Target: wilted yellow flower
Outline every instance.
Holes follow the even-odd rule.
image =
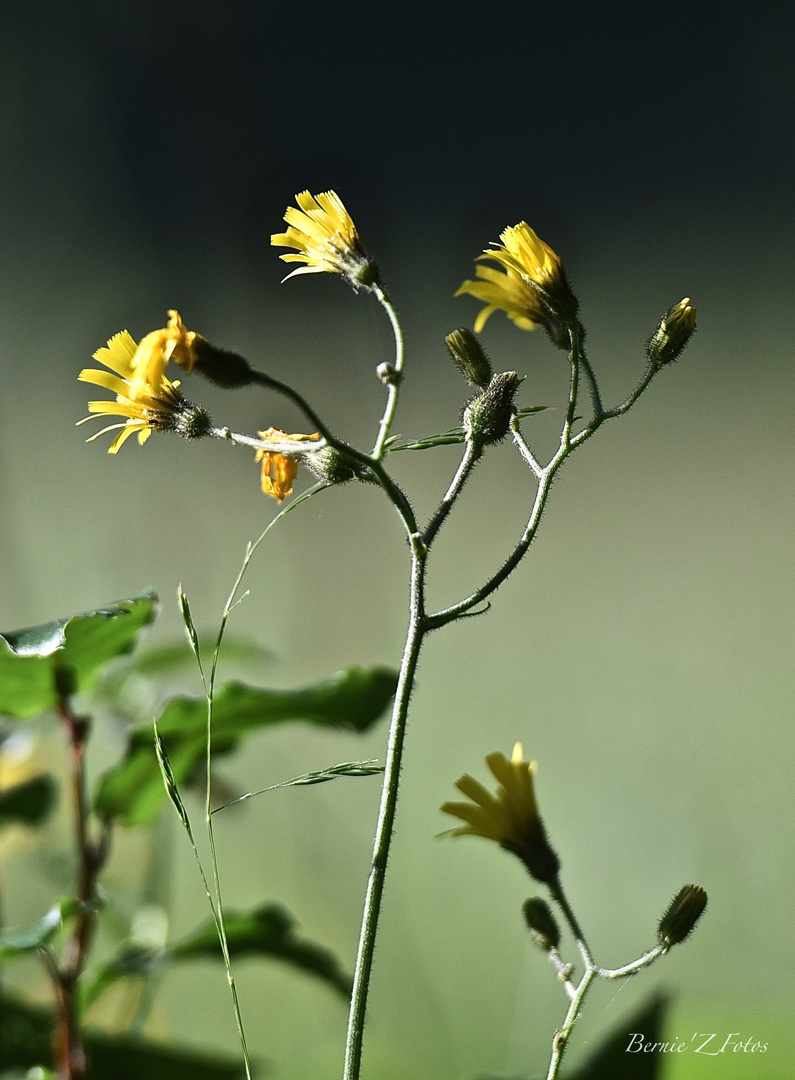
[[[179,383],[168,380],[158,366],[153,364],[141,379],[142,369],[136,370],[133,362],[140,350],[131,335],[125,330],[108,340],[107,346],[94,353],[92,357],[111,370],[83,369],[77,379],[109,389],[117,395],[115,401],[104,400],[90,401],[88,407],[91,414],[122,416],[126,418],[123,422],[105,427],[90,438],[90,442],[109,431],[120,429],[110,446],[108,453],[115,454],[130,435],[137,432],[139,444],[143,444],[153,430],[174,429],[176,414],[189,405],[177,390]],[[90,415],[77,423],[81,425],[94,417]]]
[[[275,498],[281,503],[292,491],[292,485],[297,473],[298,463],[296,455],[281,453],[278,448],[279,444],[299,444],[317,441],[321,437],[317,434],[310,435],[302,434],[289,434],[272,427],[257,433],[263,441],[275,444],[274,450],[261,448],[256,451],[255,461],[262,461],[261,486],[264,493]]]
[[[130,363],[133,372],[132,383],[134,394],[148,387],[161,387],[163,377],[169,361],[173,360],[189,373],[193,370],[196,361],[195,344],[204,340],[200,335],[186,329],[177,310],[168,310],[168,322],[165,328],[148,333],[137,346]]]
[[[516,742],[510,762],[500,751],[487,756],[486,762],[499,785],[494,795],[467,773],[457,781],[456,786],[472,803],[445,802],[441,811],[463,820],[465,824],[451,831],[452,836],[471,835],[493,840],[506,850],[518,856],[534,878],[543,882],[552,882],[558,877],[559,859],[549,844],[539,813],[532,779],[538,765],[524,761],[522,744]]]
[[[478,257],[478,262],[490,259],[498,263],[499,268],[477,265],[476,270],[477,280],[466,280],[454,295],[471,294],[488,305],[479,313],[474,328],[479,333],[493,312],[501,308],[519,328],[530,330],[542,325],[555,344],[562,348],[568,347],[567,321],[575,316],[578,305],[568,283],[560,258],[524,221],[515,226],[506,228],[501,235],[502,244],[495,244]]]
[[[299,207],[288,207],[283,218],[289,226],[285,233],[271,235],[271,245],[296,248],[296,252],[280,255],[282,261],[305,263],[288,274],[284,280],[299,274],[326,272],[342,274],[354,287],[360,286],[369,287],[378,280],[377,267],[367,254],[352,220],[340,198],[333,190],[313,196],[306,191],[295,196]]]

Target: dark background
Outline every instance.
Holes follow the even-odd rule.
[[[73,425],[86,411],[87,388],[75,376],[106,338],[126,326],[138,339],[177,306],[188,326],[294,382],[345,437],[369,446],[383,396],[372,369],[392,356],[388,326],[369,301],[320,276],[279,284],[284,269],[268,242],[297,191],[337,189],[382,268],[404,321],[410,358],[396,431],[415,437],[455,425],[465,394],[441,346],[445,332],[474,320],[477,304],[451,295],[504,226],[526,219],[562,256],[577,291],[608,404],[622,398],[642,368],[642,344],[669,305],[690,294],[700,313],[697,339],[626,420],[607,428],[563,472],[531,560],[498,595],[493,613],[431,640],[415,701],[396,846],[373,991],[367,1067],[382,1078],[541,1073],[564,1004],[542,959],[525,944],[517,910],[527,890],[518,870],[486,845],[434,841],[454,779],[518,737],[540,762],[539,795],[576,907],[605,963],[621,964],[650,945],[656,915],[684,881],[700,881],[711,894],[709,914],[694,941],[625,989],[597,994],[578,1033],[580,1052],[657,984],[678,989],[673,1034],[741,1031],[771,1045],[765,1059],[676,1059],[666,1075],[775,1080],[791,1073],[791,798],[793,654],[792,491],[793,10],[783,3],[531,3],[455,4],[105,3],[34,1],[0,10],[0,626],[29,625],[155,586],[163,597],[162,640],[180,633],[173,592],[182,580],[203,626],[214,627],[246,545],[271,517],[248,452],[154,437],[111,458]],[[393,516],[371,490],[343,489],[277,528],[248,579],[252,592],[234,624],[279,656],[263,679],[290,684],[349,663],[397,663],[405,622],[405,557]],[[274,799],[221,830],[230,903],[286,900],[309,935],[330,943],[351,966],[377,799],[374,786],[352,781]],[[240,984],[255,1051],[291,1077],[337,1075],[345,1011],[323,991],[293,975],[241,965]],[[507,445],[486,460],[437,551],[431,586],[438,603],[454,600],[510,549],[525,512],[527,480]],[[108,872],[107,890],[122,895],[121,922],[144,902],[167,908],[176,936],[205,915],[189,852],[169,819],[153,841],[130,833]],[[165,980],[149,1027],[152,1034],[233,1049],[236,1039],[222,978],[213,968]],[[339,760],[383,754],[383,730],[366,742],[299,731],[270,737],[235,765],[235,782],[248,790]],[[566,368],[541,335],[520,334],[496,313],[483,336],[496,364],[528,375],[521,403],[560,403]],[[8,922],[44,912],[67,871],[27,849],[7,869]],[[184,389],[239,430],[303,424],[280,399],[227,397],[192,380]],[[431,511],[455,467],[454,451],[394,465],[423,512]],[[97,730],[94,769],[119,752],[122,737],[110,726]],[[156,849],[172,853],[173,889],[157,892]],[[559,419],[548,413],[528,433],[548,447]],[[61,749],[42,725],[40,737],[55,760]],[[44,989],[22,970],[18,980],[33,994]]]

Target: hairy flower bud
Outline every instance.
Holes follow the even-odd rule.
[[[465,408],[463,416],[463,427],[466,440],[480,448],[500,442],[507,434],[513,413],[514,398],[521,380],[515,371],[494,375],[483,393],[473,398]]]
[[[345,455],[333,447],[325,446],[319,450],[301,454],[299,459],[318,479],[330,484],[338,484],[361,478],[364,471],[363,467],[360,463]]]
[[[219,387],[226,389],[233,389],[247,385],[251,382],[252,374],[249,364],[243,357],[235,353],[218,348],[205,339],[197,335],[193,345],[194,362],[192,370],[197,372]]]
[[[658,927],[658,938],[660,943],[669,947],[682,942],[689,936],[707,905],[707,894],[703,888],[690,884],[683,887],[673,899],[661,918]]]
[[[475,335],[465,327],[449,333],[445,339],[447,347],[453,360],[466,380],[471,384],[485,389],[491,380],[493,372],[490,362],[486,354]]]
[[[671,308],[662,319],[658,328],[647,343],[647,354],[651,363],[658,369],[676,360],[685,347],[695,330],[697,310],[689,304],[691,298],[687,297]]]
[[[540,948],[547,952],[558,947],[560,940],[560,932],[557,922],[549,905],[541,897],[532,897],[525,901],[523,908],[524,917],[534,943]]]

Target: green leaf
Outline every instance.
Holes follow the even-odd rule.
[[[89,687],[105,664],[132,649],[140,630],[154,618],[156,611],[156,596],[147,591],[137,597],[37,627],[0,635],[0,713],[20,718],[36,715],[52,707],[64,696]]]
[[[608,1077],[612,1080],[659,1080],[666,1065],[666,1055],[662,1053],[627,1052],[627,1048],[634,1034],[642,1034],[644,1043],[662,1042],[664,1022],[669,999],[663,994],[657,994],[650,999],[634,1014],[619,1025],[614,1030],[589,1058],[576,1069],[565,1074],[566,1080],[604,1080]]]
[[[365,669],[350,667],[324,680],[296,690],[273,690],[251,687],[240,682],[227,682],[216,694],[213,711],[212,751],[216,755],[231,753],[246,735],[260,728],[291,721],[302,721],[329,727],[341,727],[363,732],[379,719],[396,691],[397,673],[381,667]],[[96,812],[105,819],[117,818],[128,827],[149,824],[160,811],[166,795],[154,749],[151,724],[134,728],[126,755],[120,764],[101,778],[94,804]],[[176,787],[190,781],[206,752],[207,703],[205,699],[179,696],[167,703],[157,723],[163,750],[169,762],[172,782]]]
[[[295,920],[284,908],[275,904],[266,904],[249,913],[230,911],[224,912],[224,923],[230,956],[259,956],[277,958],[296,968],[318,976],[336,989],[345,999],[349,1001],[353,981],[341,968],[335,956],[326,948],[300,938],[295,934]],[[169,951],[173,959],[205,957],[222,960],[222,953],[214,921],[209,920],[188,937]]]
[[[38,776],[0,792],[0,827],[13,822],[21,822],[32,825],[40,822],[48,815],[54,804],[56,793],[56,784],[52,776],[47,774]]]
[[[200,1054],[176,1047],[162,1045],[131,1036],[109,1036],[89,1030],[85,1033],[85,1045],[90,1064],[91,1080],[204,1080],[242,1080],[245,1074],[243,1066],[230,1058]],[[51,1061],[53,1017],[49,1010],[29,1005],[7,995],[0,997],[0,1060],[5,1068],[29,1068]]]
[[[37,922],[24,928],[7,930],[0,932],[0,962],[16,958],[41,948],[48,943],[62,926],[65,920],[75,914],[79,909],[79,904],[72,900],[62,900],[52,908]]]
[[[141,978],[147,978],[161,967],[165,957],[164,951],[129,943],[118,955],[98,968],[83,975],[79,983],[81,1012],[84,1014],[107,989],[119,980],[126,977],[137,976]]]

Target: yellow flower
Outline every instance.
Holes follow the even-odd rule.
[[[506,228],[501,235],[502,244],[495,244],[478,257],[478,261],[493,259],[500,267],[476,266],[477,280],[464,281],[455,295],[470,294],[488,305],[479,313],[474,326],[475,332],[479,332],[493,312],[501,308],[519,328],[530,330],[542,325],[555,344],[562,348],[568,347],[567,322],[574,318],[578,306],[569,286],[561,260],[553,250],[539,238],[525,222]]]
[[[273,449],[260,448],[256,452],[255,461],[262,461],[261,478],[262,492],[273,497],[281,503],[292,491],[292,485],[297,473],[299,453],[286,454],[279,451],[280,444],[298,444],[316,441],[321,437],[317,434],[310,435],[300,434],[288,434],[278,429],[271,427],[257,433],[263,441],[275,444]]]
[[[99,350],[92,356],[110,371],[87,368],[81,371],[77,379],[109,389],[117,395],[115,401],[104,400],[90,401],[88,407],[91,414],[122,416],[126,418],[123,422],[105,427],[86,441],[92,441],[108,431],[120,429],[110,446],[108,453],[115,454],[131,434],[137,433],[139,444],[143,444],[154,430],[173,429],[176,425],[176,416],[188,404],[177,390],[179,383],[168,381],[158,364],[135,367],[134,362],[141,349],[126,330],[108,340],[106,347]],[[94,417],[90,415],[77,423],[83,424]]]
[[[168,313],[168,323],[165,328],[148,333],[138,345],[129,363],[133,371],[132,384],[134,394],[148,387],[160,387],[169,361],[173,360],[190,373],[196,362],[195,344],[203,341],[202,336],[186,329],[177,311],[171,309]]]
[[[516,742],[510,762],[502,753],[496,752],[487,756],[486,762],[499,785],[494,795],[467,773],[457,781],[456,786],[471,802],[467,803],[447,802],[441,807],[442,811],[466,822],[450,832],[452,836],[471,835],[493,840],[506,850],[518,856],[535,879],[544,882],[556,881],[559,868],[559,859],[549,844],[539,813],[532,779],[538,765],[524,761],[522,744]]]
[[[299,274],[324,272],[341,274],[355,287],[369,287],[379,280],[377,267],[367,254],[352,220],[340,198],[333,190],[313,196],[306,191],[295,196],[299,207],[288,207],[283,218],[289,226],[285,233],[271,235],[271,245],[296,248],[296,251],[279,256],[283,261],[305,263],[288,274],[284,280]]]

